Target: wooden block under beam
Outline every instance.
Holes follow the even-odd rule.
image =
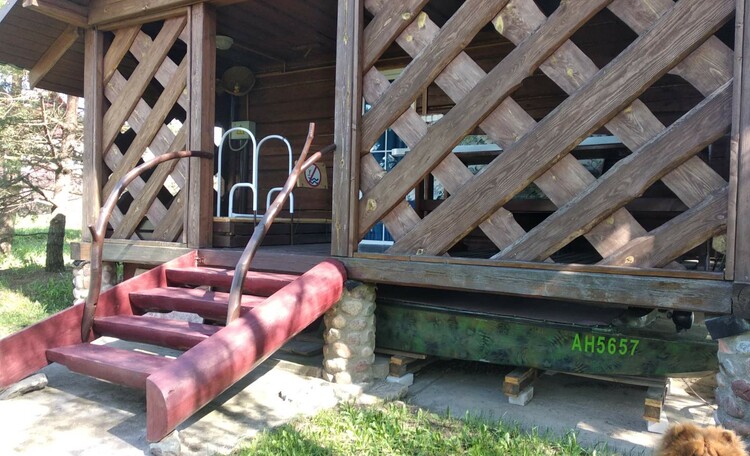
[[[538,376],[538,370],[534,368],[519,367],[507,374],[506,374],[503,385],[503,392],[506,396],[515,397],[517,396],[534,382]]]
[[[81,28],[86,28],[88,25],[88,8],[74,3],[68,0],[23,0],[23,7],[27,8],[58,20],[65,23]]]
[[[400,377],[406,375],[406,374],[415,372],[427,365],[432,363],[435,359],[421,359],[398,355],[391,356],[389,367],[389,375],[396,377]]]
[[[666,384],[661,387],[652,387],[648,388],[644,404],[644,411],[643,418],[648,421],[657,423],[660,422],[661,414],[666,396],[667,392],[667,387]]]

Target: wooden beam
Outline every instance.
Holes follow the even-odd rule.
[[[363,23],[363,0],[338,0],[338,19],[336,59],[335,125],[334,140],[337,147],[334,158],[332,215],[332,238],[331,253],[336,256],[351,256],[358,241],[356,224],[358,219],[357,206],[359,188],[360,152],[360,129],[362,105],[362,75],[361,66]],[[362,160],[362,167],[367,166],[367,160]]]
[[[89,28],[85,33],[84,97],[86,101],[86,107],[84,115],[84,138],[83,171],[82,180],[87,184],[82,196],[83,214],[81,236],[84,241],[91,239],[91,235],[85,227],[92,226],[95,222],[99,214],[101,206],[102,171],[103,161],[102,134],[102,122],[104,115],[103,104],[104,100],[103,87],[103,68],[104,52],[103,33]]]
[[[732,284],[721,280],[715,281],[633,275],[566,271],[563,267],[558,270],[508,267],[504,266],[491,267],[482,262],[478,264],[452,264],[444,262],[426,262],[412,257],[407,261],[400,261],[388,255],[380,255],[378,260],[375,254],[368,258],[343,258],[350,279],[382,284],[386,283],[411,286],[493,293],[569,300],[607,305],[626,305],[640,307],[712,312],[726,314],[731,312]]]
[[[432,42],[417,56],[412,61],[386,91],[383,95],[362,118],[362,148],[368,152],[379,136],[400,116],[443,70],[471,41],[480,30],[489,23],[508,2],[508,0],[467,0],[451,17]]]
[[[457,144],[485,118],[532,72],[558,47],[568,39],[583,23],[608,4],[609,0],[597,0],[574,5],[563,4],[535,34],[517,47],[504,59],[463,99],[441,119],[432,126],[429,132],[411,152],[404,157],[398,166],[385,175],[375,188],[365,193],[359,203],[360,222],[359,231],[360,238],[399,201],[436,166],[444,159]]]
[[[377,14],[364,30],[364,42],[362,71],[366,72],[374,65],[377,60],[401,33],[417,16],[429,0],[408,0],[396,2],[391,1]]]
[[[206,4],[196,4],[190,8],[189,74],[188,91],[190,98],[190,108],[188,112],[188,149],[193,150],[214,151],[213,130],[215,123],[215,76],[216,54],[215,38],[216,34],[216,15],[213,7]],[[184,227],[186,240],[189,247],[195,248],[209,246],[212,240],[213,184],[213,160],[194,158],[189,160],[189,177],[186,195]]]
[[[635,239],[597,264],[633,267],[660,267],[687,251],[696,247],[712,237],[725,231],[727,220],[727,188],[719,190],[699,204],[693,207],[644,236]]]
[[[202,2],[202,0],[91,0],[89,6],[88,25],[95,26],[115,22],[121,22],[128,19],[132,19],[147,14],[157,14],[167,12],[171,10]]]
[[[733,104],[733,120],[730,150],[730,164],[727,261],[726,266],[726,278],[737,282],[750,283],[750,226],[747,221],[750,220],[750,59],[746,58],[746,52],[750,47],[750,29],[747,25],[750,21],[750,8],[747,8],[744,1],[737,1],[735,48],[735,79],[736,83]]]
[[[732,85],[730,81],[647,144],[619,162],[586,190],[500,253],[496,257],[524,261],[538,261],[551,255],[590,229],[631,200],[636,198],[669,171],[696,154],[725,133],[731,122],[731,107]]]
[[[23,7],[32,10],[79,28],[88,28],[88,10],[85,6],[79,5],[68,0],[23,0]]]
[[[33,89],[38,84],[73,45],[77,40],[79,36],[78,28],[74,26],[69,25],[43,54],[30,71],[29,76],[29,83]]]
[[[103,261],[108,262],[114,262],[131,263],[147,265],[159,265],[190,252],[192,250],[182,245],[173,243],[152,241],[137,241],[114,239],[106,239],[104,244]],[[79,243],[71,243],[71,257],[76,260],[90,260],[91,243],[87,242],[81,242]]]
[[[107,52],[104,61],[104,81],[105,86],[109,82],[123,58],[130,49],[137,36],[141,33],[141,29],[139,25],[132,26],[115,31],[115,37]]]
[[[689,54],[697,42],[712,34],[733,12],[733,3],[729,0],[707,3],[694,0],[686,0],[680,2],[595,77],[567,99],[532,131],[515,143],[463,188],[461,193],[451,197],[435,211],[429,214],[419,225],[391,248],[391,253],[406,253],[421,250],[428,254],[445,251],[491,213],[528,185],[530,181],[539,176],[579,142],[621,110],[672,66]],[[567,125],[564,130],[558,125]]]

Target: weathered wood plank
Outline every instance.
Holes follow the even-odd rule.
[[[719,190],[699,204],[693,207],[649,233],[632,241],[597,264],[634,267],[659,267],[676,258],[683,253],[699,245],[712,237],[724,232],[726,228],[728,202],[726,187]]]
[[[84,94],[86,101],[87,107],[84,113],[84,138],[83,171],[82,179],[86,184],[86,191],[82,194],[83,214],[82,226],[87,227],[94,224],[99,214],[101,206],[101,190],[103,182],[102,169],[103,150],[102,145],[102,121],[104,113],[103,103],[104,99],[102,79],[104,51],[103,34],[95,30],[86,30],[85,37]],[[82,240],[86,241],[91,239],[91,235],[87,229],[81,229]]]
[[[365,162],[361,165],[359,159],[361,111],[361,55],[363,27],[363,7],[362,0],[339,0],[338,7],[336,62],[335,124],[334,141],[337,147],[334,158],[332,216],[333,222],[331,253],[336,256],[351,256],[358,241],[357,235],[357,204],[360,176],[359,172],[360,166],[367,166]]]
[[[117,168],[113,169],[108,181],[105,185],[103,191],[104,198],[108,197],[110,193],[120,179],[135,166],[142,157],[146,149],[153,141],[159,131],[164,124],[167,117],[187,85],[187,75],[188,59],[184,59],[172,76],[170,82],[163,90],[140,130],[126,152]]]
[[[457,264],[422,262],[412,256],[409,261],[400,261],[388,255],[380,255],[380,259],[366,258],[348,258],[341,260],[345,265],[350,279],[376,283],[384,283],[457,290],[480,290],[491,293],[563,299],[607,305],[629,305],[643,307],[726,313],[731,311],[731,284],[720,280],[712,281],[616,274],[603,274],[543,269],[507,267],[489,267],[485,265]]]
[[[23,0],[23,7],[40,13],[79,28],[87,28],[88,14],[88,10],[85,6],[79,5],[68,0]]]
[[[398,166],[385,175],[375,188],[364,194],[359,204],[360,218],[359,233],[361,237],[421,180],[472,130],[518,86],[524,78],[540,65],[558,46],[564,42],[587,20],[607,4],[608,0],[598,0],[574,5],[563,4],[535,34],[517,47],[502,61],[459,103],[441,119],[434,124],[429,132],[411,152],[404,157]]]
[[[104,63],[104,71],[103,82],[106,86],[116,71],[118,66],[133,44],[140,31],[140,26],[136,25],[115,31],[115,37],[105,56]]]
[[[184,222],[185,196],[184,191],[180,190],[174,197],[167,214],[155,228],[152,234],[152,239],[156,241],[173,242],[185,242],[178,239],[180,235],[184,230]]]
[[[79,34],[78,28],[70,24],[52,44],[31,69],[29,73],[29,84],[33,89],[38,84],[73,45],[78,40]]]
[[[499,258],[532,261],[548,257],[597,224],[616,210],[639,196],[662,176],[703,149],[724,133],[731,123],[731,109],[732,83],[726,84],[651,141],[614,165],[608,172],[583,192],[500,253]]]
[[[189,77],[190,108],[188,112],[188,149],[193,150],[214,151],[213,130],[215,123],[215,82],[216,48],[215,44],[216,28],[216,15],[213,7],[206,4],[197,4],[190,8]],[[186,241],[189,247],[195,248],[209,246],[212,240],[213,178],[214,161],[192,157],[189,161],[188,186],[185,193],[184,228]]]
[[[733,124],[730,148],[730,163],[728,229],[727,261],[725,270],[727,279],[745,283],[750,282],[750,229],[747,222],[750,218],[750,138],[748,127],[750,123],[750,61],[744,57],[744,51],[750,49],[750,31],[747,26],[750,21],[750,9],[741,1],[737,1],[735,52],[735,74],[736,88],[733,103]]]
[[[148,56],[150,48],[154,41],[144,32],[137,33],[137,35],[130,49],[131,54],[140,62],[144,60]],[[164,59],[153,77],[164,87],[168,85],[171,76],[177,69],[177,64],[170,59]],[[188,95],[186,91],[179,99],[180,106],[187,110],[189,106]],[[184,29],[180,39],[182,40],[186,32]]]
[[[416,17],[429,0],[407,0],[396,2],[388,2],[385,8],[381,10],[367,26],[364,31],[364,43],[362,61],[362,71],[367,72],[397,37]]]
[[[508,2],[508,0],[466,0],[442,28],[435,38],[403,71],[380,98],[362,118],[362,149],[370,149],[377,139],[414,101],[443,70],[471,41],[480,29],[489,23]]]
[[[465,186],[461,193],[453,196],[423,220],[418,227],[391,247],[392,253],[412,252],[422,248],[425,253],[441,252],[453,245],[496,208],[501,206],[536,177],[540,175],[580,141],[626,106],[648,86],[692,50],[694,44],[713,33],[733,12],[733,5],[727,0],[708,4],[689,0],[682,1],[595,77],[572,95],[547,117],[531,132],[522,138],[484,169],[482,173]],[[499,196],[497,189],[505,189]]]
[[[149,52],[144,60],[142,60],[127,83],[121,95],[105,113],[103,128],[103,149],[108,150],[112,145],[124,122],[130,115],[162,62],[184,28],[186,21],[185,17],[167,20],[162,29],[150,48]]]

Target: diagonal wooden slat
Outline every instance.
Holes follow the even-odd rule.
[[[169,242],[177,241],[184,228],[184,220],[185,192],[181,189],[175,196],[171,204],[167,215],[154,229],[152,233],[152,239]]]
[[[727,83],[651,141],[625,158],[621,160],[584,192],[554,213],[522,237],[501,252],[499,258],[512,260],[533,261],[548,257],[587,231],[619,208],[641,195],[644,191],[668,172],[697,153],[726,132],[731,122],[732,83]]]
[[[563,3],[534,35],[517,47],[504,59],[457,105],[431,127],[430,131],[395,168],[385,175],[375,188],[364,194],[359,206],[360,224],[359,233],[362,237],[375,223],[407,194],[413,186],[442,161],[458,143],[488,115],[534,70],[561,44],[565,41],[584,23],[607,4],[609,0],[597,0],[574,4]]]
[[[110,80],[114,74],[122,60],[129,50],[139,33],[141,33],[139,24],[115,31],[115,37],[106,54],[104,60],[103,84],[106,85]]]
[[[166,20],[145,59],[139,63],[128,81],[125,89],[104,115],[103,128],[103,150],[108,150],[112,145],[123,124],[137,104],[146,88],[151,81],[164,59],[186,24],[185,16]]]
[[[525,233],[523,229],[515,220],[510,212],[501,209],[481,224],[480,228],[499,249],[507,245],[517,238]],[[463,184],[471,179],[473,175],[454,153],[450,153],[431,173],[441,182],[449,193],[456,193]],[[427,126],[420,116],[411,108],[410,108],[390,126],[409,147],[414,147],[427,133]],[[365,99],[369,101],[380,96],[389,87],[389,81],[376,69],[371,69],[364,77],[363,86]],[[370,185],[362,190],[367,191],[386,173],[382,169],[374,176],[370,174]],[[400,238],[399,234],[409,230],[399,230],[399,233],[390,232],[395,239]],[[416,219],[408,218],[416,224],[421,220],[417,217]]]
[[[362,63],[362,71],[367,72],[395,39],[415,18],[429,0],[405,0],[388,2],[385,8],[380,11],[367,26],[364,31],[364,41]]]
[[[115,238],[128,238],[134,233],[149,209],[153,204],[167,179],[177,165],[178,160],[171,160],[157,166],[144,187],[134,196],[134,200],[131,204],[124,220],[114,231],[112,237]],[[176,136],[170,149],[175,151],[180,150],[185,148],[187,133],[187,125],[183,125]],[[158,222],[163,224],[163,219]]]
[[[699,2],[695,0],[681,0],[676,6],[587,84],[573,94],[535,128],[485,168],[483,172],[466,185],[459,194],[451,197],[390,249],[391,253],[412,252],[421,249],[427,254],[444,251],[460,239],[495,209],[501,206],[536,177],[542,173],[584,138],[627,105],[653,82],[689,53],[697,43],[709,36],[733,13],[733,3],[728,0],[713,2]],[[448,216],[451,227],[440,218]]]
[[[508,0],[466,0],[457,12],[453,14],[430,45],[406,67],[385,93],[362,118],[362,148],[369,150],[383,132],[400,116],[440,73],[471,41],[479,30],[489,23],[508,2]]]
[[[140,62],[144,60],[148,55],[151,46],[154,42],[146,33],[140,32],[134,41],[130,49],[131,54]],[[155,73],[154,77],[163,87],[167,86],[178,65],[169,58],[165,58]],[[189,106],[188,94],[185,92],[180,97],[178,102],[181,107],[187,110]],[[180,36],[180,40],[184,40],[185,31],[190,31],[187,27]]]
[[[118,181],[128,172],[137,165],[147,147],[153,141],[179,97],[187,85],[187,75],[188,59],[184,59],[173,75],[171,81],[163,90],[140,130],[126,152],[119,166],[113,171],[103,189],[103,197],[107,198]]]
[[[602,260],[597,264],[606,265],[637,267],[660,267],[687,251],[698,246],[707,240],[726,231],[728,206],[728,197],[727,186],[716,191],[703,201],[652,231],[646,235],[635,239],[610,256]]]

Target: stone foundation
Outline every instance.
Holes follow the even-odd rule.
[[[721,369],[717,375],[716,401],[718,405],[716,416],[717,422],[745,437],[750,436],[750,332],[739,335],[725,338],[719,340],[718,358]]]
[[[371,382],[373,378],[373,371],[375,340],[375,286],[352,281],[347,281],[345,290],[340,300],[326,314],[324,318],[325,326],[324,369],[323,378],[331,382],[346,384]]]
[[[91,268],[89,262],[82,262],[73,268],[73,292],[75,301],[85,300],[88,294],[90,280]],[[102,272],[102,287],[101,292],[115,285],[117,280],[115,263],[103,263]]]

